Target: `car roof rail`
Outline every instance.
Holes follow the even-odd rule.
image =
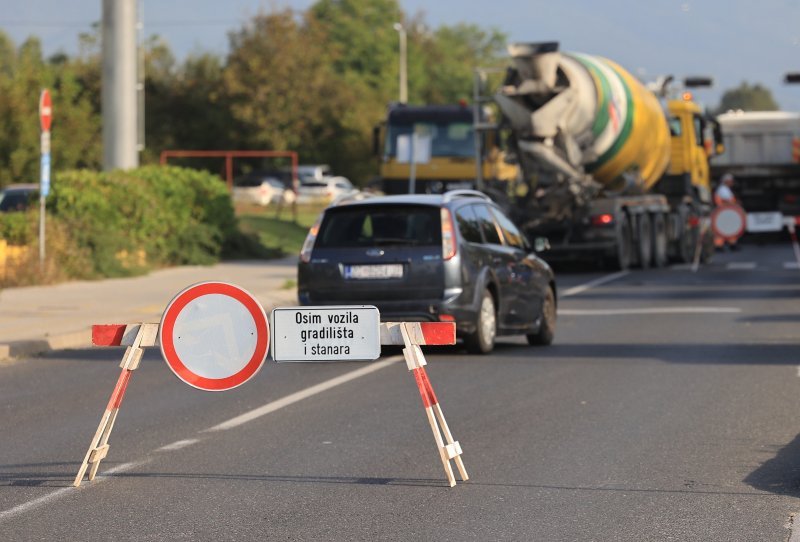
[[[362,192],[358,192],[353,194],[348,194],[337,197],[329,206],[333,207],[372,198],[379,196],[378,194],[374,194],[367,192]]]
[[[476,190],[462,189],[449,191],[444,194],[444,202],[449,202],[457,198],[463,198],[470,197],[479,198],[483,199],[487,201],[491,201],[490,197],[484,193]]]

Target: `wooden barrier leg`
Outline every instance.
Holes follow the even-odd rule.
[[[89,463],[93,453],[97,448],[98,444],[110,418],[111,412],[106,410],[103,415],[95,435],[92,440],[73,484],[76,488],[80,485],[88,467]]]
[[[122,370],[98,428],[73,483],[75,487],[79,487],[88,468],[89,470],[88,480],[93,480],[99,468],[100,461],[106,457],[110,447],[108,441],[121,405],[124,395],[133,372],[139,366],[144,350],[139,346],[148,333],[152,333],[152,329],[142,324],[132,345],[128,347],[120,365]]]
[[[457,485],[449,459],[455,459],[462,480],[467,480],[468,476],[460,456],[462,452],[459,443],[453,439],[424,367],[426,363],[420,348],[411,342],[410,335],[404,324],[400,328],[406,347],[403,351],[407,365],[414,375],[423,403],[424,407],[450,487]],[[448,439],[446,445],[444,438]],[[443,439],[442,432],[445,436]]]
[[[451,433],[448,425],[444,416],[443,411],[436,397],[426,371],[423,366],[419,370],[429,395],[432,400],[434,409],[442,431],[454,457],[453,457],[463,482],[469,479],[461,455],[462,451],[459,443],[455,441]]]
[[[793,249],[795,256],[796,261],[798,265],[798,268],[800,268],[800,245],[798,242],[798,238],[796,232],[796,228],[794,223],[789,223],[788,228],[792,242]]]

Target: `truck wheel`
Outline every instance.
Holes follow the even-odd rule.
[[[652,220],[652,227],[653,239],[652,243],[653,249],[653,263],[655,267],[661,268],[666,266],[668,262],[668,244],[666,226],[666,220],[663,213],[654,213]]]
[[[651,266],[652,258],[652,236],[652,226],[649,214],[644,213],[639,217],[638,224],[638,252],[639,264],[642,269],[646,269]]]
[[[486,354],[492,351],[494,346],[496,334],[496,316],[494,300],[491,294],[488,290],[484,290],[478,311],[477,322],[477,328],[475,332],[465,337],[465,345],[468,352],[478,354]]]
[[[617,221],[616,234],[616,255],[611,261],[614,267],[620,270],[626,270],[631,266],[632,248],[632,238],[630,225],[626,215],[622,213]]]
[[[539,331],[536,333],[526,335],[527,340],[530,345],[538,346],[549,345],[553,342],[556,329],[556,318],[557,318],[555,293],[551,287],[548,287],[545,297],[542,309],[542,322]]]

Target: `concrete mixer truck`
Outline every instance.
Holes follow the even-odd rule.
[[[712,207],[706,139],[707,118],[688,95],[661,103],[656,95],[616,63],[600,57],[559,51],[558,42],[513,44],[508,47],[512,60],[502,86],[492,97],[502,113],[500,128],[509,128],[508,153],[520,166],[520,177],[503,190],[509,212],[529,237],[546,237],[551,247],[550,259],[602,259],[619,268],[661,266],[672,260],[691,262],[698,249],[705,260],[714,252],[708,217]]]

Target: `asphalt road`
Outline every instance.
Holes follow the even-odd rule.
[[[178,382],[153,349],[134,375],[97,480],[70,487],[119,373],[120,348],[70,351],[0,366],[0,540],[482,540],[768,541],[800,540],[800,525],[792,529],[792,514],[800,511],[800,339],[800,270],[784,267],[794,257],[789,245],[749,246],[738,252],[718,255],[714,263],[696,273],[680,268],[622,273],[559,273],[559,327],[553,347],[528,348],[523,339],[502,339],[492,356],[469,356],[459,348],[428,349],[429,374],[455,438],[461,442],[470,480],[449,489],[413,379],[397,354],[344,383],[316,393],[293,394],[369,366],[363,363],[309,364],[268,364],[252,381],[231,392],[208,394]]]

